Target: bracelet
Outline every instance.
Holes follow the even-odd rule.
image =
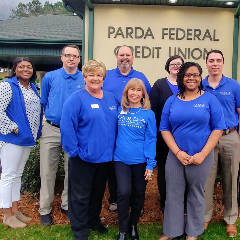
[[[179,149],[175,155],[177,156],[177,154],[182,150]]]

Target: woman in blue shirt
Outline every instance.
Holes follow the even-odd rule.
[[[118,132],[116,144],[116,148],[114,154],[114,162],[118,188],[118,199],[117,203],[118,207],[119,227],[119,231],[118,240],[127,240],[127,230],[132,240],[138,240],[139,238],[137,226],[141,210],[143,207],[147,180],[151,179],[153,169],[156,164],[155,158],[156,146],[156,125],[155,116],[150,107],[150,102],[144,84],[141,80],[134,78],[128,82],[124,90],[118,117]],[[129,205],[131,205],[131,212],[129,217]]]
[[[102,200],[106,185],[108,164],[113,158],[117,129],[118,104],[116,99],[113,94],[101,89],[106,73],[106,69],[104,64],[96,60],[90,60],[84,64],[82,71],[86,85],[84,90],[77,91],[68,98],[63,107],[60,126],[61,134],[61,140],[63,148],[69,155],[69,186],[68,190],[69,216],[70,221],[75,240],[88,240],[90,229],[98,231],[100,233],[105,233],[108,231],[102,224],[99,216],[101,212]]]
[[[187,234],[187,240],[196,240],[197,236],[203,233],[204,227],[204,211],[205,205],[204,188],[213,163],[214,154],[212,150],[216,145],[226,127],[221,106],[216,97],[209,93],[202,90],[202,80],[201,78],[202,70],[199,64],[192,62],[185,62],[182,66],[178,74],[177,80],[180,92],[176,95],[172,96],[167,100],[162,113],[160,128],[163,137],[170,150],[166,162],[166,185],[167,193],[164,216],[163,234],[158,240],[170,240],[185,233]],[[187,196],[187,210],[186,221],[184,217],[184,194],[186,185],[188,189]]]

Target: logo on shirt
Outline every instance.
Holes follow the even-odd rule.
[[[83,88],[84,85],[77,85],[77,88]]]
[[[205,107],[205,104],[193,104],[194,107]]]
[[[146,123],[144,119],[140,119],[137,117],[130,116],[126,117],[121,115],[119,115],[118,120],[118,124],[121,125],[133,127],[137,128],[141,128],[144,127],[145,123]]]
[[[231,95],[231,92],[220,92],[220,95]]]
[[[116,110],[116,107],[114,106],[109,107],[110,110]]]

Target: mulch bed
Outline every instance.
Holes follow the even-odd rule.
[[[143,217],[139,218],[141,223],[146,222],[150,223],[152,222],[163,223],[163,216],[160,210],[160,205],[159,201],[160,197],[158,192],[157,183],[157,172],[155,168],[154,173],[153,180],[148,182],[146,193],[146,197],[144,209],[145,213]],[[28,216],[32,217],[32,221],[28,224],[32,225],[35,224],[40,224],[40,217],[38,211],[39,205],[39,201],[37,198],[33,198],[27,193],[21,194],[20,207],[21,211]],[[54,223],[60,225],[65,224],[69,224],[69,220],[67,218],[60,210],[61,197],[61,193],[63,188],[63,179],[58,179],[56,185],[57,186],[54,200],[52,204],[52,215]],[[214,211],[212,221],[219,221],[223,219],[223,199],[222,186],[220,182],[217,182],[215,186],[214,199]],[[108,202],[109,194],[107,188],[104,197],[101,215],[101,219],[104,225],[108,226],[117,225],[118,223],[118,218],[117,213],[109,213],[108,210],[109,205]],[[3,216],[2,211],[0,209],[0,217],[2,220]]]

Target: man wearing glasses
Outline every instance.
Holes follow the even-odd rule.
[[[40,201],[40,205],[39,212],[41,216],[41,224],[45,226],[52,224],[51,210],[52,210],[51,206],[54,196],[54,192],[56,173],[58,168],[59,158],[62,148],[61,144],[60,123],[63,105],[69,96],[74,92],[83,88],[84,88],[84,80],[81,71],[78,70],[78,65],[80,61],[80,49],[75,45],[67,45],[62,50],[61,60],[63,64],[63,67],[54,71],[47,73],[42,80],[41,91],[41,103],[44,107],[46,122],[42,129],[42,136],[40,142],[40,174],[41,178]],[[61,206],[61,211],[67,215],[68,213],[68,155],[64,150],[64,168],[65,172],[64,187],[61,198],[62,201]]]
[[[220,164],[223,185],[224,203],[224,219],[227,225],[226,230],[227,237],[235,237],[237,234],[237,229],[235,223],[238,216],[237,187],[237,181],[240,157],[240,143],[239,130],[240,108],[240,85],[236,80],[226,77],[222,74],[224,63],[224,58],[222,52],[218,50],[212,50],[207,54],[206,61],[206,66],[210,75],[203,80],[204,91],[205,90],[215,95],[221,103],[227,128],[223,133],[223,134],[214,150],[214,161],[211,172],[207,181],[205,189],[205,197],[206,201],[204,230],[206,230],[212,217],[213,209],[213,195],[214,185],[217,173],[218,163]]]

